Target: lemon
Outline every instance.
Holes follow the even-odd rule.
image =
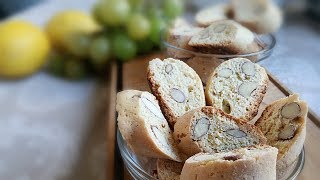
[[[50,41],[54,47],[61,49],[68,49],[68,39],[73,36],[75,35],[82,34],[88,34],[96,32],[100,30],[101,28],[91,15],[85,13],[81,11],[75,10],[67,10],[58,13],[51,18],[48,22],[46,26],[46,31],[50,39]]]
[[[47,38],[45,33],[40,29],[32,24],[27,22],[15,20],[16,21],[10,21],[0,24],[0,75],[7,77],[19,77],[31,74],[37,70],[42,67],[49,52],[50,48],[50,44]]]

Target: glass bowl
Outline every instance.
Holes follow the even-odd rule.
[[[272,53],[276,43],[276,39],[274,35],[272,34],[260,34],[262,35],[255,34],[255,40],[260,47],[261,48],[259,51],[251,53],[241,54],[232,54],[228,55],[216,54],[210,54],[193,51],[181,48],[174,45],[166,40],[167,35],[167,31],[162,31],[161,36],[161,41],[165,48],[167,53],[168,57],[176,58],[182,60],[187,60],[191,58],[204,58],[208,59],[208,58],[214,61],[219,61],[221,64],[221,60],[227,60],[229,59],[238,57],[247,58],[254,62],[258,62],[263,60],[270,56]]]
[[[123,139],[118,129],[117,131],[117,141],[122,158],[125,166],[132,177],[136,180],[156,180],[155,176],[154,176],[156,172],[156,163],[157,159],[140,156],[134,154],[129,148],[126,143]],[[285,180],[292,180],[296,178],[299,174],[303,168],[304,165],[305,155],[304,149],[303,149],[297,159],[293,164],[288,170],[286,174],[282,179]]]

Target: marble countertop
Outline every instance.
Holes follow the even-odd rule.
[[[41,72],[29,78],[17,81],[0,81],[0,133],[2,138],[0,142],[0,179],[13,180],[43,180],[92,179],[99,180],[106,179],[104,161],[107,146],[104,141],[105,136],[104,127],[103,111],[105,100],[109,97],[103,97],[104,86],[92,80],[88,80],[80,82],[70,82],[50,76],[45,73]],[[320,63],[319,59],[320,55],[320,30],[319,25],[308,21],[301,16],[294,20],[289,19],[277,35],[277,44],[272,57],[260,63],[265,67],[292,91],[301,94],[302,99],[306,100],[315,112],[320,116]],[[88,12],[95,0],[84,0],[70,1],[57,0],[44,2],[12,17],[28,20],[38,25],[43,25],[52,14],[63,9],[81,9]]]

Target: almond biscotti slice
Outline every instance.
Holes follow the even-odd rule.
[[[193,156],[187,159],[183,167],[181,175],[181,179],[186,180],[217,180],[215,179],[232,180],[256,179],[261,180],[276,180],[276,161],[278,149],[270,146],[265,145],[263,146],[256,146],[243,148],[235,150],[228,152],[222,152],[213,154],[205,153],[200,153]]]
[[[207,106],[205,107],[199,108],[189,112],[179,118],[178,119],[174,127],[174,138],[178,143],[178,147],[180,151],[189,156],[193,155],[200,152],[204,152],[213,153],[227,151],[239,148],[244,147],[260,144],[264,144],[266,141],[266,139],[258,128],[253,125],[241,120],[226,114],[220,110],[218,110],[211,106]]]
[[[222,20],[220,21],[215,21],[209,26],[202,30],[191,38],[188,44],[192,47],[201,52],[207,53],[222,54],[240,54],[256,52],[259,50],[259,47],[255,40],[255,36],[250,30],[236,22],[232,20]]]
[[[156,97],[159,102],[162,111],[172,127],[175,123],[177,118],[181,116],[187,112],[194,109],[205,106],[204,92],[201,80],[197,73],[190,67],[185,63],[179,60],[170,58],[162,60],[157,58],[149,62],[147,78],[149,82],[150,87],[153,93]]]
[[[172,161],[173,160],[163,159],[158,159],[157,162],[157,173],[160,180],[180,180],[180,176],[182,169],[184,163]]]
[[[232,14],[230,5],[228,4],[223,3],[219,4],[216,4],[199,11],[195,16],[195,20],[199,26],[206,27],[213,23],[214,22],[220,20],[226,20],[230,18],[228,17]]]
[[[255,63],[253,63],[249,60],[244,58],[234,58],[220,64],[214,71],[208,79],[206,88],[205,92],[207,103],[217,108],[222,110],[226,113],[238,118],[249,121],[255,117],[258,112],[259,105],[262,101],[267,89],[268,81],[268,77],[266,72],[264,68]]]
[[[234,19],[254,32],[261,34],[271,33],[277,31],[280,27],[282,23],[282,19],[283,19],[281,10],[278,8],[276,4],[269,0],[232,0],[232,1],[231,5],[234,13]]]
[[[193,26],[184,20],[182,19],[177,19],[173,24],[173,25],[168,31],[167,38],[167,42],[174,47],[167,47],[167,52],[170,57],[172,57],[180,59],[185,59],[194,56],[192,53],[183,50],[187,50],[191,51],[195,50],[190,46],[189,47],[188,43],[192,36],[193,36],[203,29],[203,28]],[[181,48],[182,49],[177,49],[177,48]]]
[[[306,133],[306,120],[308,111],[308,107],[305,102],[300,100],[297,94],[294,94],[276,101],[266,107],[261,116],[257,121],[255,125],[261,129],[262,133],[266,136],[267,140],[267,144],[276,147],[279,151],[277,165],[278,175],[282,174],[285,169],[291,165],[297,158],[302,150],[305,139]]]
[[[134,90],[125,90],[117,94],[116,110],[118,113],[118,127],[120,131],[123,138],[126,142],[132,151],[134,151],[136,154],[148,157],[169,159],[177,161],[181,161],[181,159],[177,147],[175,146],[173,136],[168,124],[161,111],[157,101],[155,97],[151,93]]]

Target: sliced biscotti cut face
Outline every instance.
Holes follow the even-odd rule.
[[[141,91],[133,90],[125,90],[117,94],[116,110],[118,113],[118,127],[123,138],[126,142],[132,151],[139,155],[156,158],[162,158],[169,159],[177,161],[181,161],[179,153],[177,148],[175,145],[171,130],[168,124],[159,107],[158,102],[154,96],[150,93]]]
[[[161,180],[180,180],[180,176],[183,166],[184,163],[180,162],[178,162],[166,159],[158,159],[157,162],[157,170],[158,178]]]
[[[174,127],[174,137],[178,144],[179,150],[189,156],[193,155],[199,152],[204,152],[213,153],[227,151],[235,149],[242,147],[250,146],[260,144],[264,144],[266,141],[266,139],[258,128],[246,122],[226,114],[220,110],[218,110],[211,106],[207,106],[205,107],[199,108],[189,112],[179,118],[178,119]]]
[[[181,179],[186,180],[206,180],[210,179],[239,180],[248,179],[271,180],[276,180],[276,167],[277,149],[273,147],[264,145],[266,146],[256,146],[243,148],[227,152],[223,152],[211,154],[207,153],[199,153],[187,159],[183,167],[181,175]]]
[[[229,4],[223,3],[219,4],[216,4],[212,6],[207,7],[199,11],[195,16],[195,20],[199,26],[206,27],[210,25],[214,22],[220,20],[227,20],[232,13],[232,10]]]
[[[148,79],[150,87],[153,93],[156,97],[159,102],[162,111],[172,127],[175,123],[177,118],[181,116],[187,112],[194,109],[205,106],[204,92],[201,80],[197,73],[190,67],[185,63],[181,61],[176,59],[169,58],[164,60],[156,59],[149,62],[147,79]]]
[[[192,47],[201,52],[207,53],[222,54],[240,54],[256,52],[259,50],[259,46],[255,41],[255,36],[250,30],[236,22],[232,20],[223,20],[219,21],[216,21],[195,35],[191,38],[188,44]]]
[[[205,92],[207,103],[217,108],[222,110],[226,113],[238,118],[249,121],[255,117],[258,112],[259,106],[262,101],[267,89],[268,81],[268,77],[266,72],[264,68],[255,63],[253,63],[249,60],[244,58],[234,58],[220,64],[213,72],[208,79],[206,84],[207,84]]]
[[[277,31],[280,27],[282,23],[283,19],[281,10],[278,8],[276,4],[269,0],[232,0],[231,6],[232,6],[233,11],[234,15],[234,19],[254,32],[261,34],[271,33]]]
[[[266,107],[261,116],[257,121],[255,125],[261,129],[262,133],[266,136],[267,140],[267,144],[275,147],[279,150],[277,166],[279,170],[290,166],[296,159],[302,150],[305,139],[306,133],[306,119],[308,111],[307,104],[303,101],[299,100],[298,94],[294,94],[276,101]]]
[[[170,45],[175,47],[167,47],[167,52],[170,57],[172,57],[182,59],[189,58],[195,55],[192,54],[192,53],[184,51],[183,50],[187,50],[191,51],[195,50],[190,46],[188,44],[189,40],[190,42],[191,37],[200,32],[203,28],[193,26],[186,21],[182,19],[177,19],[173,24],[173,26],[168,30],[167,37],[167,41]],[[184,49],[182,50],[177,49],[178,47],[179,48]]]

